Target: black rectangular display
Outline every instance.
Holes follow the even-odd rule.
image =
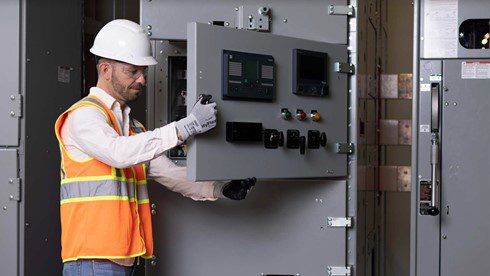
[[[264,101],[273,101],[275,90],[275,67],[274,58],[269,55],[265,55],[233,51],[227,50],[223,50],[222,73],[222,98],[225,100],[241,100]]]
[[[257,142],[262,141],[262,133],[263,129],[262,127],[262,123],[240,122],[226,122],[226,142]]]
[[[299,49],[294,49],[293,52],[293,93],[298,95],[315,96],[323,96],[328,94],[327,78],[328,78],[328,53],[310,51]]]

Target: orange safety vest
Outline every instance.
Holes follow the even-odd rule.
[[[55,130],[60,146],[61,156],[61,184],[60,195],[62,258],[63,262],[71,261],[79,259],[115,259],[136,257],[151,258],[153,253],[153,244],[150,205],[148,195],[146,176],[146,168],[144,164],[122,169],[112,167],[93,158],[80,161],[75,160],[66,149],[62,142],[61,135],[61,128],[70,112],[82,106],[90,106],[98,109],[106,116],[107,122],[120,135],[114,115],[110,109],[95,96],[90,95],[75,104],[61,115],[56,121]],[[130,127],[130,135],[145,131],[143,125],[131,118]]]

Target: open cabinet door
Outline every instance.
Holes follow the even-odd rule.
[[[272,34],[198,23],[188,23],[187,92],[187,112],[189,113],[200,94],[209,94],[218,107],[217,127],[207,133],[195,136],[189,143],[187,164],[189,180],[220,180],[256,177],[261,179],[294,178],[343,177],[347,175],[347,155],[353,151],[347,143],[347,124],[348,74],[354,72],[349,67],[347,46],[282,36]],[[284,138],[282,142],[277,142],[279,136]]]

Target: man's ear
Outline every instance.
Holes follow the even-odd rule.
[[[112,72],[113,68],[111,64],[107,62],[102,62],[98,65],[99,67],[99,73],[100,77],[107,81],[110,81],[112,77]]]

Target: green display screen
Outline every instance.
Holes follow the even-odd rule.
[[[243,63],[243,76],[241,77],[248,79],[258,79],[258,61],[254,60],[244,60]]]

